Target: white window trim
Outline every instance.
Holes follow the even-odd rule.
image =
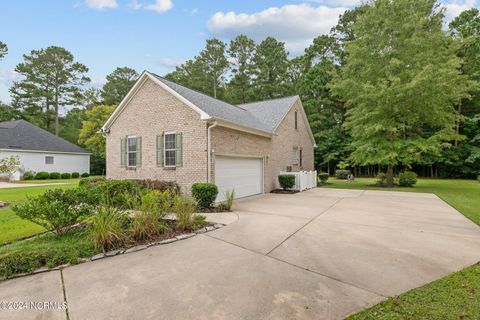
[[[178,148],[178,147],[176,144],[176,136],[177,132],[173,131],[165,131],[163,137],[163,161],[164,167],[171,168],[175,168],[176,166],[177,161],[176,156],[176,152]],[[175,164],[173,165],[167,165],[166,162],[166,152],[168,151],[174,151],[175,153]],[[166,136],[169,135],[174,135],[175,148],[173,149],[167,149],[166,146]]]
[[[137,136],[135,135],[131,135],[133,136],[127,136],[126,147],[126,167],[131,168],[136,168],[137,166],[137,150],[134,151],[129,151],[129,139],[137,139]],[[133,166],[132,167],[129,163],[129,154],[131,153],[135,154],[135,165]],[[138,143],[138,141],[135,142]],[[137,147],[135,148],[137,149]]]

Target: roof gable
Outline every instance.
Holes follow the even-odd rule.
[[[212,120],[221,122],[238,127],[239,130],[251,131],[261,135],[271,136],[282,121],[291,108],[299,98],[298,96],[288,97],[239,105],[233,105],[171,81],[150,72],[144,71],[128,94],[122,101],[104,125],[101,131],[107,131],[131,99],[147,79],[150,79],[176,97],[198,113],[201,120]],[[306,123],[313,143],[314,141],[307,119]]]
[[[11,121],[0,122],[0,149],[38,151],[43,151],[69,153],[88,153],[86,150],[55,135],[24,120],[15,120]]]

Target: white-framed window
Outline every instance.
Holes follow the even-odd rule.
[[[176,158],[177,149],[176,136],[176,132],[165,132],[164,137],[164,166],[167,167],[175,167],[177,163]]]
[[[45,156],[45,164],[50,165],[54,164],[54,157],[52,156]]]
[[[138,140],[136,136],[128,136],[127,139],[127,166],[130,167],[136,167],[137,165],[137,152],[139,151],[138,144]]]
[[[294,165],[298,165],[299,163],[299,148],[296,146],[295,145],[292,149],[292,155],[291,153],[292,163]]]

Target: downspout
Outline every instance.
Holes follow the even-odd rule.
[[[211,156],[212,152],[211,147],[211,129],[217,126],[217,122],[214,122],[213,124],[208,127],[207,132],[207,182],[210,183],[211,181]]]

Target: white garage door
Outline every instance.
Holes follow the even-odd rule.
[[[263,164],[262,159],[254,158],[228,157],[226,156],[215,156],[215,183],[219,190],[216,202],[224,201],[225,199],[226,192],[233,189],[235,194],[235,198],[239,198],[252,195],[263,193]]]

